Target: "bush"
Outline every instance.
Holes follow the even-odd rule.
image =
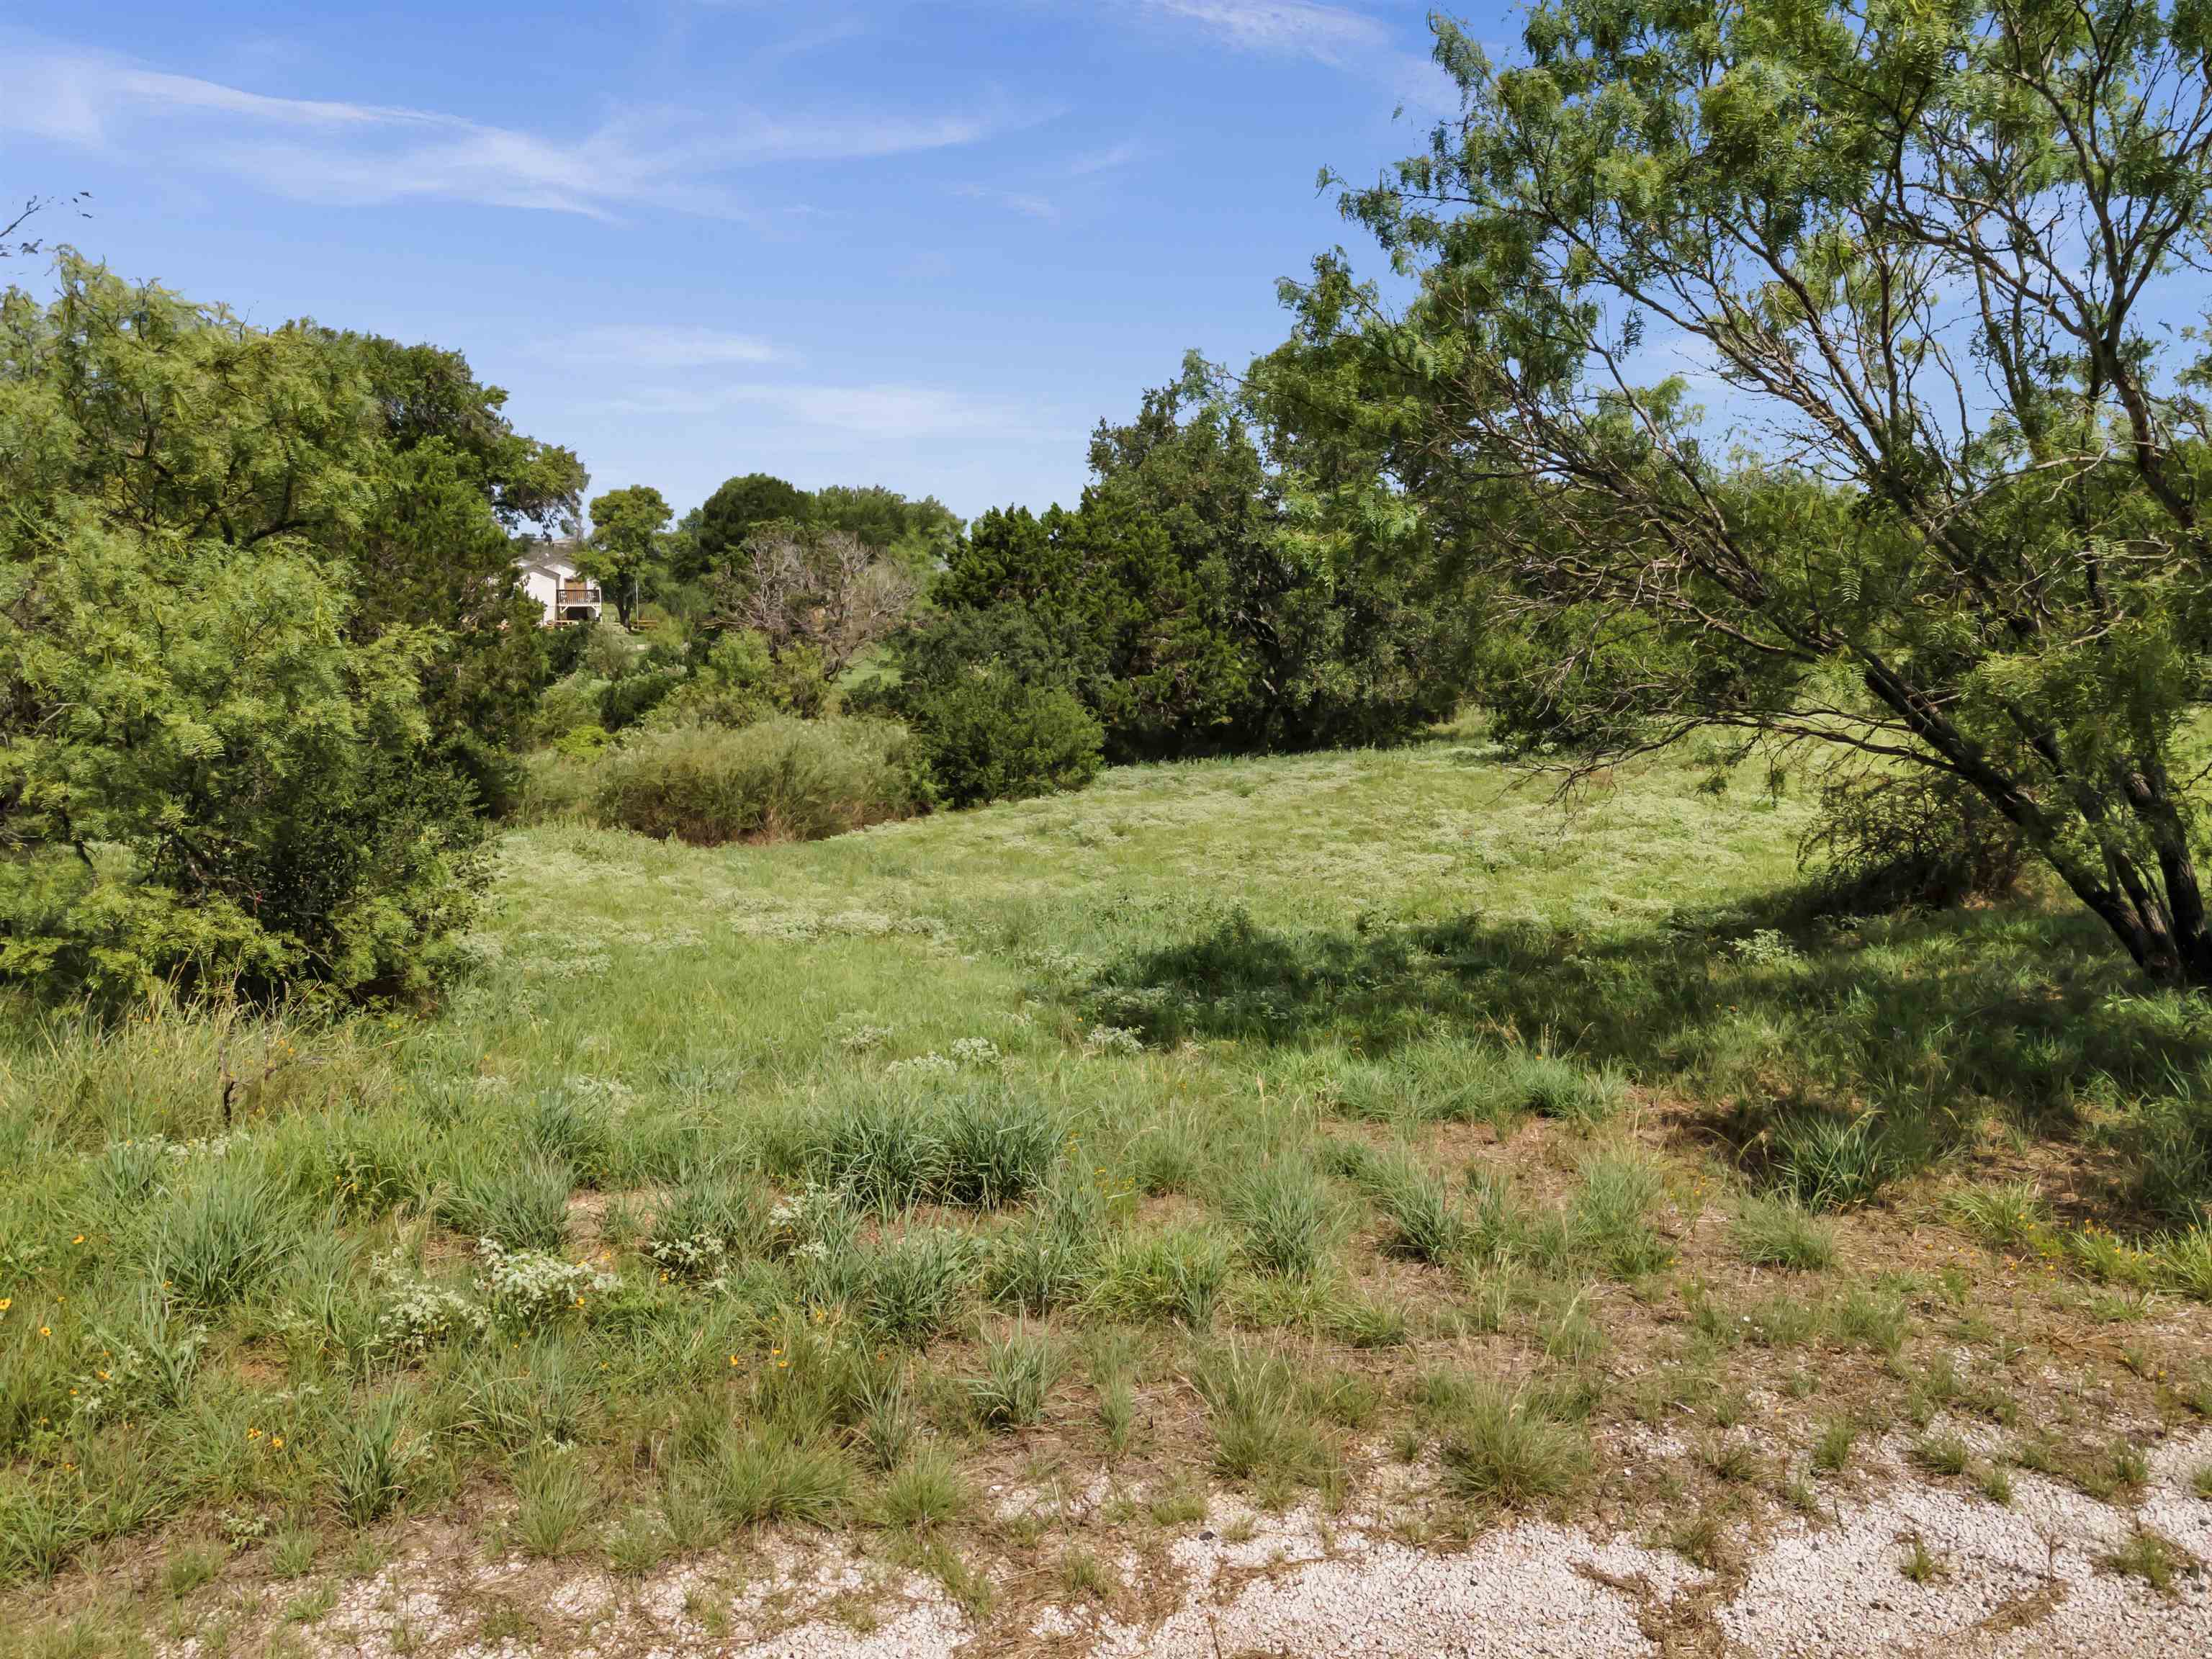
[[[654,731],[685,726],[714,726],[739,730],[782,712],[791,712],[791,702],[762,636],[750,631],[735,631],[716,641],[690,678],[652,710],[645,723]]]
[[[738,731],[684,729],[641,734],[604,763],[593,807],[602,821],[644,834],[709,846],[742,840],[811,840],[915,815],[927,808],[929,801],[906,730],[892,723],[863,720],[805,721],[781,716]]]
[[[1024,685],[997,664],[982,664],[957,683],[908,702],[909,718],[939,795],[949,805],[963,806],[1082,788],[1095,778],[1102,764],[1103,727],[1072,693],[1059,686]]]
[[[572,728],[555,739],[552,747],[556,753],[566,758],[587,762],[597,758],[611,743],[611,735],[605,727],[591,721]]]
[[[611,682],[580,672],[556,680],[541,695],[533,726],[539,738],[551,742],[581,726],[599,724],[601,697]]]
[[[546,748],[532,753],[523,761],[521,782],[511,816],[515,823],[532,824],[585,817],[597,782],[596,763]]]
[[[2010,823],[1974,791],[1941,775],[1918,770],[1901,775],[1861,775],[1828,784],[1821,791],[1819,816],[1799,845],[1801,863],[1820,859],[1826,867],[1825,908],[1873,915],[1905,908],[1943,908],[1975,898],[2002,898],[2016,890],[2025,867],[2026,854]]]
[[[364,519],[394,465],[374,399],[349,349],[306,328],[264,331],[64,256],[51,307],[10,289],[0,302],[0,791],[8,827],[0,863],[0,975],[52,994],[137,999],[161,983],[271,996],[316,986],[365,997],[421,993],[450,966],[488,872],[477,787],[438,731],[422,689],[456,638],[459,617],[401,626],[363,598],[368,578],[350,556],[392,526]]]
[[[1095,776],[1101,764],[1103,728],[1067,684],[1067,668],[1042,630],[1018,611],[954,611],[893,635],[888,652],[898,672],[895,679],[872,686],[860,698],[898,717],[912,729],[942,799],[963,806],[1081,787]]]
[[[687,677],[679,668],[653,668],[625,676],[604,686],[599,702],[599,723],[610,732],[619,732],[642,720],[685,684]]]

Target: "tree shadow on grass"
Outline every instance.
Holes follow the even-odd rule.
[[[1995,1113],[2027,1133],[2059,1138],[2079,1131],[2086,1105],[2167,1098],[2192,1087],[2212,1058],[2212,1010],[2187,997],[2151,994],[2090,921],[2032,902],[1832,925],[1802,925],[1803,894],[1786,891],[1743,907],[1679,915],[1664,925],[1590,935],[1470,915],[1436,924],[1278,931],[1236,915],[1164,947],[1139,950],[1108,964],[1080,993],[1091,1018],[1136,1029],[1153,1043],[1224,1037],[1289,1049],[1337,1048],[1372,1060],[1437,1038],[1484,1036],[1539,1047],[1700,1102],[1741,1145],[1781,1116],[1818,1110],[1848,1115],[1872,1107],[1926,1141],[1950,1143]]]

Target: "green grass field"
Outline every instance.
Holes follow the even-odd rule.
[[[819,843],[700,850],[562,824],[511,835],[474,974],[438,1012],[320,1024],[155,1012],[113,1031],[21,1016],[0,1048],[0,1622],[125,1643],[151,1621],[204,1634],[241,1587],[372,1565],[425,1527],[458,1528],[475,1549],[647,1571],[781,1526],[843,1528],[862,1549],[932,1571],[987,1619],[993,1564],[1062,1559],[1050,1527],[1011,1522],[977,1494],[1103,1467],[1118,1472],[1114,1542],[1141,1553],[1213,1486],[1272,1504],[1340,1502],[1388,1461],[1439,1462],[1461,1536],[1515,1509],[1693,1528],[1686,1552],[1720,1550],[1753,1494],[1800,1506],[1850,1475],[1852,1437],[1969,1412],[2002,1437],[2002,1454],[1930,1457],[1931,1478],[1997,1485],[2014,1461],[2110,1493],[2136,1440],[2212,1411],[2203,1320],[2212,1248],[2189,1213],[2204,1198],[2212,1009],[2140,990],[2093,927],[2043,899],[1923,918],[1808,922],[1796,857],[1807,787],[1714,793],[1687,759],[1627,769],[1565,805],[1463,733],[1398,751],[1120,769],[1084,793],[899,824]],[[1663,1423],[1703,1449],[1679,1470],[1617,1455],[1624,1436]],[[1720,1449],[1755,1410],[1769,1455]]]

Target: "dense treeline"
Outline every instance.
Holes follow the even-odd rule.
[[[1133,421],[1099,426],[1089,447],[1092,481],[1073,508],[993,510],[963,528],[934,500],[913,501],[884,489],[807,490],[761,473],[732,478],[628,568],[647,569],[662,629],[645,649],[610,637],[570,642],[576,663],[548,696],[544,727],[562,757],[545,765],[546,804],[566,810],[593,797],[607,816],[635,827],[680,822],[692,840],[757,833],[758,811],[702,812],[696,799],[641,805],[640,769],[599,756],[607,744],[632,746],[677,728],[742,729],[775,716],[895,719],[912,735],[910,805],[962,805],[1082,785],[1104,763],[1396,741],[1450,713],[1465,686],[1469,637],[1462,608],[1438,601],[1432,561],[1354,562],[1320,530],[1327,517],[1296,520],[1249,417],[1197,374],[1146,395]],[[697,769],[715,747],[693,741],[665,787],[698,796]],[[619,804],[602,784],[618,771],[628,782]],[[724,745],[733,768],[759,744]],[[843,728],[878,753],[872,729]],[[723,778],[723,799],[745,793]]]
[[[265,331],[64,257],[50,304],[9,290],[0,362],[0,975],[52,989],[141,988],[155,979],[404,991],[434,978],[478,887],[488,817],[568,811],[694,841],[806,833],[1084,784],[1102,764],[1400,741],[1477,696],[1498,738],[1582,770],[1711,731],[1733,749],[1828,755],[1828,817],[1810,840],[1862,897],[1936,902],[2047,867],[2156,980],[2212,986],[2195,731],[2208,678],[2208,359],[2167,360],[2172,276],[2212,260],[2212,83],[2197,7],[1974,5],[1847,26],[1833,10],[1754,3],[1716,20],[1663,5],[1559,0],[1531,13],[1520,58],[1502,70],[1449,24],[1437,30],[1462,108],[1421,153],[1343,200],[1413,286],[1395,307],[1338,251],[1286,289],[1291,337],[1235,377],[1198,363],[1091,441],[1091,481],[1073,507],[993,510],[965,526],[936,499],[740,474],[680,520],[643,483],[592,497],[574,455],[518,434],[458,355],[304,325]],[[615,614],[593,629],[541,630],[510,569],[518,540],[565,529]],[[1723,409],[1702,410],[1653,344],[1699,362]]]
[[[932,593],[941,617],[962,616],[975,658],[1021,664],[1030,678],[1070,690],[1100,722],[1107,758],[1118,762],[1395,740],[1451,712],[1460,691],[1453,618],[1417,604],[1407,573],[1375,571],[1356,577],[1329,564],[1293,532],[1279,487],[1243,414],[1184,386],[1149,392],[1133,422],[1098,427],[1089,452],[1094,480],[1073,511],[989,513],[956,546]],[[930,661],[933,618],[916,623],[894,643],[901,663]]]

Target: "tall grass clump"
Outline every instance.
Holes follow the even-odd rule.
[[[1091,1181],[1064,1174],[1053,1182],[1019,1224],[1000,1231],[990,1243],[984,1269],[987,1293],[999,1304],[1040,1315],[1079,1299],[1094,1271],[1107,1230],[1107,1200],[1103,1190]]]
[[[1673,1249],[1650,1219],[1665,1193],[1660,1172],[1649,1160],[1631,1152],[1598,1153],[1586,1161],[1566,1221],[1571,1252],[1595,1258],[1615,1276],[1628,1280],[1665,1267],[1673,1259]]]
[[[707,1279],[720,1273],[728,1265],[767,1249],[769,1223],[764,1195],[756,1182],[736,1170],[711,1163],[689,1170],[655,1212],[642,1247],[643,1254],[673,1279]]]
[[[154,1274],[177,1302],[191,1307],[214,1310],[246,1298],[266,1283],[301,1233],[297,1210],[256,1159],[242,1155],[221,1158],[184,1181],[172,1192],[153,1221],[150,1244]]]
[[[601,762],[592,805],[602,823],[657,837],[710,847],[738,841],[811,841],[914,815],[929,805],[927,789],[908,733],[896,723],[860,719],[804,720],[776,716],[742,728],[687,727],[634,733]]]
[[[1780,1267],[1802,1272],[1826,1269],[1834,1261],[1834,1223],[1808,1208],[1793,1194],[1753,1194],[1747,1195],[1740,1204],[1734,1222],[1734,1233],[1739,1253],[1752,1265]]]
[[[2140,1108],[2132,1146],[2141,1200],[2149,1212],[2181,1226],[2212,1224],[2212,1091],[2202,1072],[2193,1077],[2174,1079],[2178,1085],[2171,1097]]]
[[[1331,1146],[1331,1158],[1338,1168],[1364,1188],[1394,1230],[1388,1245],[1395,1254],[1428,1263],[1444,1262],[1467,1248],[1472,1237],[1468,1219],[1444,1182],[1404,1152],[1378,1153],[1354,1143],[1337,1142]]]
[[[574,1185],[573,1168],[564,1160],[538,1152],[517,1156],[513,1148],[483,1139],[457,1134],[448,1144],[453,1169],[434,1201],[438,1221],[466,1235],[495,1239],[510,1249],[551,1251],[561,1249],[565,1237],[568,1202]]]
[[[567,1552],[583,1525],[592,1502],[592,1486],[580,1453],[574,1447],[550,1442],[525,1460],[515,1474],[518,1506],[514,1522],[515,1534],[527,1553],[544,1558],[556,1558]]]
[[[969,1399],[979,1422],[993,1429],[1012,1429],[1034,1424],[1042,1417],[1045,1401],[1064,1364],[1049,1333],[1019,1323],[1001,1337],[985,1340],[986,1374],[967,1384]]]
[[[980,1251],[971,1240],[946,1228],[915,1227],[863,1255],[859,1310],[868,1328],[884,1340],[906,1343],[923,1343],[946,1329],[980,1270]]]
[[[1848,1120],[1822,1112],[1799,1113],[1783,1118],[1771,1128],[1772,1166],[1778,1186],[1814,1209],[1839,1209],[1863,1204],[1890,1182],[1923,1167],[1933,1159],[1934,1149],[1923,1125],[1869,1110]]]
[[[2051,1225],[2050,1207],[2034,1182],[2024,1180],[2002,1182],[1985,1182],[1963,1188],[1947,1195],[1943,1209],[1951,1220],[1994,1249],[2017,1250],[2032,1249]]]
[[[1229,1252],[1219,1240],[1208,1232],[1188,1228],[1170,1228],[1159,1231],[1126,1231],[1109,1236],[1100,1250],[1088,1297],[1091,1306],[1108,1317],[1134,1321],[1171,1320],[1195,1330],[1209,1326],[1229,1273]]]
[[[1520,1112],[1583,1122],[1599,1122],[1616,1111],[1626,1092],[1621,1079],[1610,1071],[1587,1067],[1540,1049],[1499,1047],[1467,1038],[1407,1044],[1382,1060],[1360,1063],[1347,1069],[1335,1091],[1346,1112],[1375,1121],[1412,1122],[1488,1121],[1504,1130]]]
[[[1215,1473],[1227,1480],[1284,1481],[1304,1486],[1321,1485],[1333,1462],[1333,1447],[1307,1409],[1297,1372],[1283,1355],[1234,1341],[1194,1364],[1190,1380],[1206,1403],[1215,1443]]]
[[[1310,1278],[1322,1269],[1332,1255],[1339,1220],[1338,1207],[1324,1178],[1307,1163],[1287,1159],[1269,1159],[1231,1183],[1228,1197],[1228,1212],[1242,1229],[1241,1254],[1258,1271],[1285,1277]]]
[[[1589,1437],[1581,1425],[1562,1419],[1546,1401],[1525,1389],[1510,1389],[1497,1380],[1484,1379],[1451,1391],[1442,1450],[1447,1485],[1457,1496],[1517,1507],[1565,1496],[1575,1490],[1590,1463]]]
[[[918,1447],[911,1458],[894,1470],[884,1483],[879,1502],[881,1517],[884,1524],[913,1533],[955,1520],[973,1502],[973,1496],[948,1450],[933,1443]]]
[[[1048,1107],[994,1089],[979,1089],[954,1098],[914,1098],[890,1086],[875,1086],[830,1109],[803,1137],[802,1156],[809,1175],[823,1185],[846,1192],[863,1206],[892,1210],[928,1201],[989,1209],[1022,1201],[1047,1183],[1057,1162],[1060,1125]]]
[[[732,1527],[752,1527],[781,1521],[830,1527],[841,1520],[851,1501],[854,1474],[850,1462],[836,1447],[811,1439],[793,1438],[773,1427],[731,1432],[715,1459],[711,1474],[712,1501],[725,1522]]]
[[[331,1503],[342,1518],[355,1528],[368,1526],[392,1510],[406,1496],[412,1472],[425,1455],[404,1395],[385,1395],[367,1406],[332,1413],[324,1430],[323,1469]]]
[[[975,1208],[994,1208],[1021,1202],[1047,1184],[1057,1159],[1060,1134],[1058,1119],[1041,1103],[999,1092],[975,1091],[954,1100],[943,1111],[940,1131],[945,1145],[940,1200]]]

